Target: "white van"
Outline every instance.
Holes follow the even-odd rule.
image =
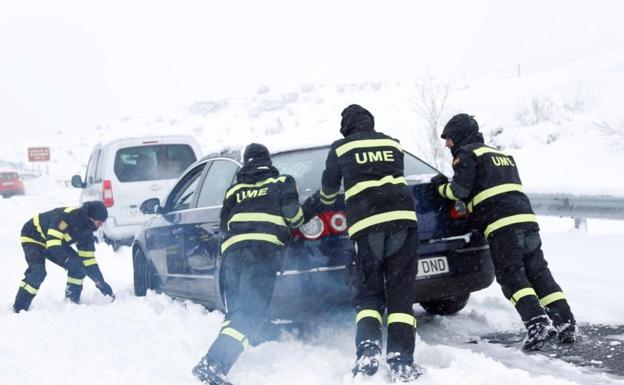
[[[170,188],[185,169],[201,157],[201,150],[196,140],[189,136],[156,136],[152,137],[130,138],[119,139],[105,144],[97,144],[92,152],[88,163],[84,180],[78,174],[72,177],[72,186],[83,189],[79,201],[102,200],[109,211],[109,217],[103,226],[101,235],[104,241],[112,245],[115,250],[121,245],[131,243],[135,234],[148,218],[139,209],[140,203],[149,198],[158,197],[163,201]]]

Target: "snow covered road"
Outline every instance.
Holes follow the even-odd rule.
[[[11,307],[20,280],[26,266],[19,242],[19,232],[23,223],[36,212],[77,202],[77,190],[51,184],[38,194],[0,200],[0,261],[0,385],[79,384],[186,385],[198,384],[189,372],[216,336],[223,317],[221,313],[205,311],[200,305],[172,300],[166,296],[150,293],[144,298],[134,297],[132,290],[132,270],[130,249],[123,247],[116,253],[104,245],[98,245],[96,254],[104,275],[115,291],[118,299],[113,303],[102,297],[91,282],[86,280],[82,306],[63,302],[65,273],[55,265],[48,264],[48,275],[29,313],[12,314]],[[424,384],[624,384],[624,378],[611,376],[599,370],[578,367],[539,355],[528,355],[513,349],[491,344],[466,344],[471,338],[502,330],[521,329],[521,323],[513,308],[501,295],[498,286],[494,285],[473,295],[467,307],[457,315],[449,317],[429,316],[419,306],[415,307],[419,322],[415,359],[428,371],[417,383]],[[624,224],[616,222],[589,221],[589,234],[574,230],[570,219],[540,218],[545,254],[557,279],[566,293],[580,323],[624,324],[624,288],[622,252],[624,248]],[[314,328],[304,333],[285,333],[279,341],[267,343],[246,351],[231,372],[230,378],[236,385],[341,384],[364,383],[368,385],[387,384],[384,372],[370,380],[352,380],[350,372],[354,357],[353,337],[354,333],[353,316],[349,308],[338,314],[315,322]]]

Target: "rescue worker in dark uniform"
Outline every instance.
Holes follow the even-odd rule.
[[[356,243],[356,254],[354,262],[356,289],[353,305],[356,311],[356,362],[352,374],[370,376],[377,372],[381,356],[382,322],[386,309],[388,331],[386,355],[393,381],[410,381],[416,379],[422,371],[413,361],[416,320],[413,313],[414,284],[417,271],[417,252],[419,244],[417,230],[417,219],[411,194],[404,176],[403,150],[399,141],[374,130],[374,116],[361,106],[353,104],[343,110],[340,131],[344,138],[334,142],[329,152],[322,178],[321,203],[330,206],[336,201],[342,182],[344,186],[349,237]]]
[[[87,201],[80,208],[62,207],[38,214],[24,224],[21,233],[21,241],[28,267],[17,294],[13,308],[14,311],[28,310],[46,275],[45,260],[47,259],[67,270],[68,275],[65,295],[71,302],[79,303],[83,282],[85,275],[89,276],[95,283],[97,288],[105,295],[113,297],[113,292],[111,288],[105,281],[95,258],[95,250],[93,234],[106,220],[108,216],[107,209],[101,201]],[[72,248],[75,243],[77,251]]]
[[[272,163],[268,149],[260,144],[252,143],[246,147],[243,158],[244,164],[237,174],[235,183],[226,192],[221,213],[221,229],[225,235],[221,244],[223,259],[221,274],[225,295],[226,317],[219,335],[206,354],[191,372],[205,384],[220,385],[229,384],[226,375],[241,353],[255,341],[265,322],[276,279],[276,274],[281,268],[281,253],[289,240],[291,228],[295,228],[304,223],[304,213],[299,203],[295,180],[290,175],[281,175]]]
[[[485,145],[476,120],[468,114],[458,114],[451,118],[444,128],[441,136],[452,153],[454,174],[451,182],[442,174],[431,179],[438,191],[445,198],[465,201],[475,227],[483,232],[488,241],[495,268],[496,278],[504,294],[515,307],[527,329],[527,337],[524,343],[525,350],[536,350],[557,334],[561,342],[570,343],[575,341],[576,328],[574,317],[560,286],[555,282],[542,252],[538,223],[529,200],[523,191],[516,163],[512,156]]]

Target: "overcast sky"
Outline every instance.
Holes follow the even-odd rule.
[[[233,96],[250,96],[261,85],[297,86],[306,83],[412,79],[425,71],[447,77],[470,76],[492,72],[514,72],[519,63],[526,72],[549,69],[583,57],[624,47],[624,31],[621,20],[624,13],[624,2],[616,0],[573,1],[567,0],[531,1],[411,1],[319,0],[306,2],[269,0],[259,1],[168,1],[148,0],[132,1],[0,0],[0,129],[19,132],[25,137],[61,130],[72,131],[116,121],[125,116],[157,115],[163,111],[178,109],[194,101]]]

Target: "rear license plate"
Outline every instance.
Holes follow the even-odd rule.
[[[127,209],[123,210],[123,216],[128,219],[133,219],[140,218],[144,217],[144,214],[140,211],[137,209]]]
[[[418,266],[418,271],[417,278],[420,278],[435,275],[441,274],[449,272],[449,267],[447,257],[443,256],[433,257],[429,258],[419,259]]]

